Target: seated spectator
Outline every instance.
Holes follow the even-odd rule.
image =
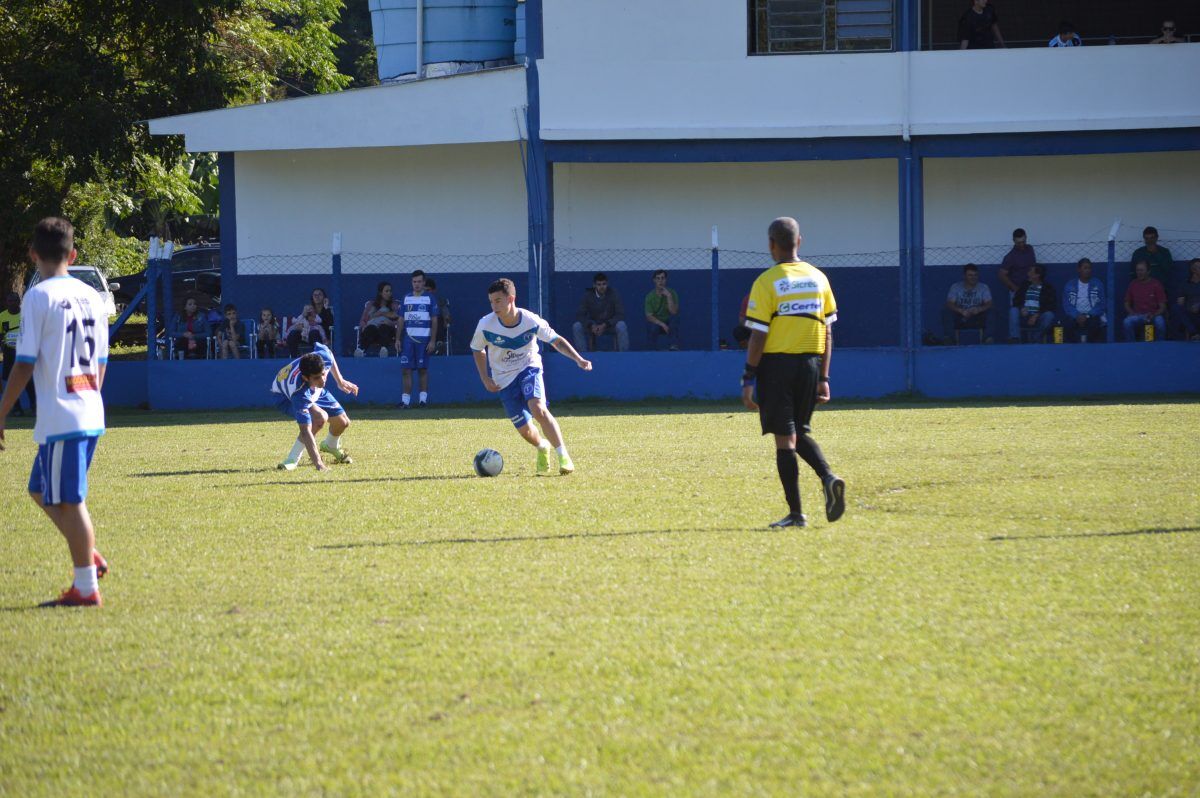
[[[1003,48],[1005,45],[998,26],[998,16],[989,4],[989,0],[973,0],[970,6],[960,18],[958,26],[958,38],[960,42],[960,49],[990,49],[994,47]]]
[[[235,305],[228,303],[225,307],[224,320],[217,329],[218,357],[225,359],[229,358],[236,359],[240,358],[239,346],[246,345],[247,337],[245,323],[239,320]]]
[[[1194,258],[1189,265],[1190,272],[1189,277],[1183,284],[1179,292],[1173,312],[1175,317],[1177,330],[1182,340],[1200,341],[1200,258]]]
[[[359,323],[359,349],[368,354],[378,351],[380,357],[386,356],[390,348],[394,350],[397,336],[400,303],[393,298],[393,289],[391,283],[384,281],[378,284],[375,298],[366,302]]]
[[[318,342],[328,345],[321,318],[317,313],[312,304],[305,304],[301,315],[294,320],[284,334],[291,358],[299,357],[301,346],[306,344],[310,348]]]
[[[955,342],[956,338],[955,332],[966,329],[980,330],[980,342],[988,340],[986,334],[988,316],[993,303],[989,286],[979,282],[979,270],[977,265],[968,263],[963,267],[963,280],[956,282],[950,287],[943,310],[943,335],[947,343]]]
[[[1164,44],[1183,43],[1186,41],[1182,38],[1176,37],[1176,25],[1174,20],[1164,20],[1161,27],[1161,36],[1150,41],[1149,44]]]
[[[435,354],[448,354],[450,350],[450,344],[449,340],[451,317],[449,300],[438,294],[436,280],[432,277],[426,276],[426,290],[435,297],[438,309],[439,323],[437,327],[437,335],[435,343]]]
[[[1171,276],[1173,265],[1173,258],[1169,248],[1158,246],[1158,230],[1152,226],[1147,226],[1143,232],[1144,246],[1135,250],[1131,257],[1130,266],[1130,278],[1136,278],[1135,270],[1137,262],[1142,260],[1146,261],[1149,267],[1149,276],[1157,280],[1165,290],[1172,283]]]
[[[1043,341],[1046,333],[1054,323],[1057,298],[1053,286],[1045,282],[1046,268],[1041,264],[1035,264],[1029,269],[1028,278],[1016,293],[1010,313],[1009,331],[1011,343],[1020,341],[1020,329],[1037,330],[1037,341]]]
[[[1092,279],[1093,264],[1088,258],[1082,258],[1077,265],[1077,277],[1068,281],[1065,287],[1062,304],[1065,336],[1067,341],[1077,343],[1083,340],[1087,342],[1099,342],[1104,339],[1106,324],[1106,298],[1103,286],[1099,279]]]
[[[258,357],[263,358],[274,358],[276,353],[276,345],[281,335],[279,324],[270,308],[261,308],[257,343]]]
[[[1167,304],[1165,289],[1160,281],[1150,276],[1149,262],[1144,258],[1137,261],[1135,265],[1135,278],[1130,284],[1125,295],[1125,308],[1127,315],[1123,323],[1126,339],[1130,341],[1135,340],[1134,329],[1137,325],[1153,324],[1155,330],[1156,338],[1160,340],[1165,336],[1166,328],[1164,316]]]
[[[659,336],[667,335],[670,351],[679,351],[679,330],[678,325],[679,303],[677,292],[667,286],[668,275],[665,269],[659,269],[652,274],[654,288],[646,296],[644,302],[644,311],[647,322],[647,330],[651,350],[659,350]]]
[[[748,292],[743,298],[740,305],[738,323],[731,334],[740,349],[746,349],[750,338],[751,332],[749,328],[745,326],[747,312],[750,295]]]
[[[332,341],[335,321],[333,312],[328,297],[322,288],[315,288],[311,293],[311,303],[315,310],[319,318],[324,334],[326,343]]]
[[[607,276],[601,272],[594,274],[592,287],[586,291],[581,301],[577,314],[577,320],[573,326],[573,335],[577,351],[592,351],[599,336],[607,334],[615,335],[618,351],[628,351],[628,333],[625,321],[623,305],[617,292],[609,287]]]
[[[1061,47],[1075,47],[1082,46],[1083,42],[1077,33],[1074,25],[1068,21],[1064,21],[1059,24],[1058,34],[1050,40],[1048,46],[1052,48]]]
[[[182,314],[174,314],[167,334],[174,340],[175,352],[180,353],[187,359],[207,358],[206,341],[212,332],[205,312],[199,310],[197,300],[189,296],[185,301]]]

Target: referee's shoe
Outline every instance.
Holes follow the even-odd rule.
[[[845,481],[835,475],[831,474],[823,480],[825,500],[825,509],[827,520],[831,522],[837,521],[845,512]]]

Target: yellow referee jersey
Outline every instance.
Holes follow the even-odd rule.
[[[762,273],[753,283],[746,314],[746,327],[767,333],[764,353],[823,354],[825,350],[827,325],[836,320],[836,303],[829,282],[822,272],[810,264],[801,261],[779,263]]]

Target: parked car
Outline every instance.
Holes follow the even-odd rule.
[[[220,244],[207,243],[184,247],[174,252],[171,259],[172,287],[175,308],[172,312],[177,312],[186,298],[194,297],[203,310],[219,306],[221,297],[221,275]],[[132,300],[145,284],[147,275],[144,271],[121,278],[122,289],[117,296],[126,303]]]
[[[110,317],[117,314],[117,307],[115,294],[123,287],[120,282],[109,282],[98,267],[87,265],[70,265],[67,270],[70,276],[83,282],[93,288],[101,297],[106,315]],[[28,283],[28,287],[32,287],[42,280],[40,272],[34,271]]]

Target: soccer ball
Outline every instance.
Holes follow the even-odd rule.
[[[474,469],[477,475],[483,477],[493,477],[500,474],[504,465],[502,456],[498,451],[488,448],[480,450],[475,456],[474,461]]]

